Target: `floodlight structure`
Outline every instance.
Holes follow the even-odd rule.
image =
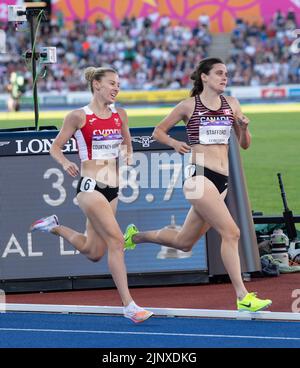
[[[38,130],[39,114],[38,98],[37,89],[37,59],[42,64],[49,64],[56,63],[56,47],[41,47],[40,52],[36,52],[36,36],[37,30],[39,25],[42,20],[46,20],[46,13],[45,9],[47,5],[46,2],[40,2],[26,3],[25,1],[24,5],[8,5],[8,21],[14,22],[18,24],[28,21],[30,25],[31,50],[26,51],[24,55],[26,60],[30,58],[31,64],[32,75],[33,85],[33,94],[35,118],[35,130]]]

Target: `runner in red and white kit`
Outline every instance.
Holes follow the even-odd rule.
[[[121,108],[114,108],[115,99],[120,90],[118,73],[112,68],[98,68],[90,67],[85,70],[85,76],[93,95],[90,104],[80,109],[72,111],[66,116],[61,130],[51,146],[50,154],[63,168],[70,176],[75,177],[81,172],[81,176],[77,188],[77,199],[80,207],[87,217],[86,230],[86,235],[79,233],[68,227],[59,224],[57,216],[53,215],[36,221],[31,225],[31,231],[39,230],[61,236],[72,244],[77,250],[86,255],[88,259],[95,262],[100,260],[107,250],[108,254],[108,265],[124,306],[124,316],[135,322],[142,322],[149,318],[153,313],[142,308],[135,304],[130,294],[128,287],[126,268],[124,260],[124,240],[123,235],[115,217],[118,198],[118,158],[122,147],[129,165],[132,158],[132,148],[127,116],[125,110]],[[81,170],[63,154],[62,148],[73,135],[76,139],[81,161]]]

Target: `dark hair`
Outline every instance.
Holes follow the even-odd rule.
[[[93,67],[87,67],[84,72],[85,78],[88,82],[92,93],[94,92],[93,89],[93,80],[101,81],[102,77],[106,75],[106,73],[111,72],[117,74],[117,71],[114,69],[110,67],[97,67],[99,68]]]
[[[224,64],[224,63],[221,59],[217,58],[208,58],[201,60],[201,61],[194,72],[192,74],[190,79],[194,80],[194,85],[190,93],[191,97],[193,97],[198,94],[200,94],[203,90],[203,83],[201,78],[201,74],[203,73],[207,75],[208,75],[211,69],[212,69],[215,64],[220,64],[218,63]]]

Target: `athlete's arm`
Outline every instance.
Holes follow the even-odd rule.
[[[60,164],[67,173],[73,177],[77,176],[79,174],[79,170],[78,166],[74,163],[68,160],[64,154],[63,155],[62,149],[66,142],[72,137],[76,130],[80,128],[84,121],[84,114],[79,110],[74,110],[68,114],[65,118],[61,129],[59,133],[52,144],[50,151],[51,156]]]
[[[174,109],[160,122],[154,130],[153,134],[153,138],[162,143],[174,148],[175,151],[182,154],[190,152],[190,146],[185,142],[179,141],[172,138],[167,134],[169,130],[179,122],[186,119],[186,115],[187,115],[186,111],[187,107],[186,104],[186,100],[176,105]]]
[[[242,112],[241,107],[239,102],[236,98],[227,96],[227,100],[231,107],[233,111],[235,119],[234,128],[239,144],[243,149],[247,149],[250,146],[251,142],[251,135],[249,131],[248,126],[250,121]]]
[[[122,131],[123,141],[121,149],[124,156],[127,162],[127,165],[132,165],[133,163],[133,151],[131,137],[128,125],[128,118],[127,114],[125,110],[121,108],[117,108],[117,110],[122,120]]]

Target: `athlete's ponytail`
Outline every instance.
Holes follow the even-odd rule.
[[[89,85],[90,88],[92,93],[94,92],[93,87],[93,80],[95,80],[100,81],[103,76],[108,72],[111,72],[117,74],[117,72],[115,69],[108,67],[97,67],[99,68],[93,67],[87,67],[84,72],[84,76]]]
[[[203,90],[203,82],[201,76],[202,73],[208,75],[214,64],[220,64],[218,63],[224,64],[224,63],[221,59],[217,58],[206,58],[201,61],[194,72],[192,74],[190,78],[194,81],[194,85],[190,93],[191,97],[194,97],[195,95],[200,94]]]

